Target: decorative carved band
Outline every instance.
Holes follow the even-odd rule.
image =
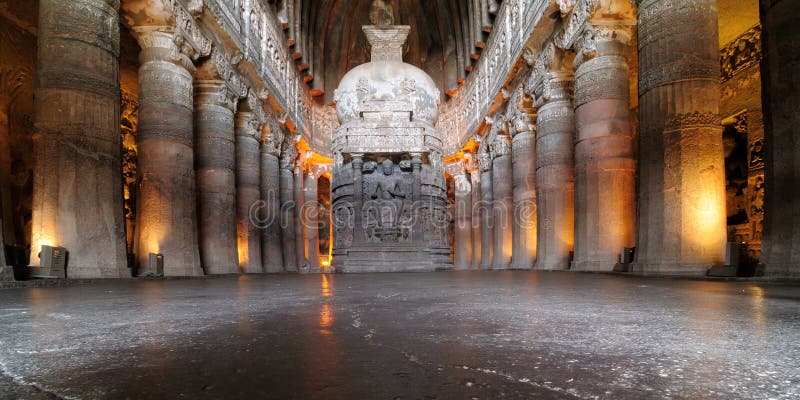
[[[714,113],[708,113],[695,112],[691,113],[679,114],[670,117],[667,121],[665,127],[666,130],[681,129],[681,128],[698,126],[720,126],[721,119],[719,115]]]
[[[759,64],[762,57],[762,46],[761,39],[762,29],[761,25],[757,25],[752,28],[731,42],[720,51],[720,58],[722,78],[723,81],[729,80],[737,73],[743,70]]]

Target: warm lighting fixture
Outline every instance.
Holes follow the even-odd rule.
[[[66,261],[67,253],[66,248],[43,245],[39,254],[40,262],[40,267],[35,267],[31,276],[38,278],[57,278],[66,279]]]
[[[164,276],[164,263],[163,254],[149,253],[148,260],[148,271],[157,276]]]

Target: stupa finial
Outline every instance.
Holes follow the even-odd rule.
[[[373,0],[370,11],[369,16],[370,23],[375,26],[390,26],[394,24],[394,16],[393,12],[392,7],[383,0]]]

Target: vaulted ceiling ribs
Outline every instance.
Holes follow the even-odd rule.
[[[393,8],[395,24],[412,26],[404,57],[405,61],[423,69],[431,76],[443,92],[455,91],[469,72],[492,28],[494,16],[502,0],[384,0]],[[270,0],[287,32],[287,36],[299,69],[306,73],[306,79],[314,95],[324,97],[326,103],[332,102],[333,92],[342,76],[353,67],[369,61],[369,48],[360,27],[369,24],[369,12],[373,0]]]

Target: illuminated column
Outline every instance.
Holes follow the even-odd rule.
[[[206,274],[232,274],[238,272],[236,229],[235,175],[234,114],[235,105],[233,94],[229,90],[225,82],[218,80],[196,80],[195,85],[195,139],[198,210],[198,227],[201,261]]]
[[[630,122],[628,65],[626,55],[630,28],[588,27],[576,46],[575,98],[574,105],[578,132],[575,147],[575,174],[576,178],[575,213],[575,254],[572,269],[579,270],[611,271],[619,260],[621,247],[633,247],[636,210],[635,195],[635,161],[633,153],[633,139]]]
[[[640,215],[634,271],[671,274],[704,274],[711,265],[723,265],[727,240],[725,198],[724,154],[719,113],[720,89],[720,68],[716,0],[678,0],[672,1],[642,0],[639,8],[640,144]]]
[[[241,111],[236,114],[235,126],[236,164],[236,206],[238,257],[240,271],[246,273],[263,273],[261,246],[261,232],[256,220],[251,220],[250,212],[252,207],[257,206],[261,196],[260,184],[261,178],[261,159],[260,154],[261,122],[250,111]]]
[[[532,269],[536,260],[537,230],[536,209],[537,205],[536,192],[536,134],[535,117],[530,99],[524,95],[521,87],[508,106],[514,108],[514,116],[509,122],[509,129],[512,136],[513,184],[513,228],[513,246],[511,267],[517,269]]]
[[[487,149],[483,149],[479,156],[479,160],[481,173],[480,185],[481,189],[481,199],[479,207],[481,230],[481,256],[480,269],[488,269],[492,267],[493,253],[494,248],[493,243],[494,234],[493,231],[493,221],[492,164],[492,159]]]
[[[284,268],[287,272],[294,272],[298,271],[298,263],[296,245],[297,230],[295,220],[295,211],[296,205],[294,191],[294,178],[293,171],[297,154],[295,146],[291,145],[284,150],[280,162],[280,192],[281,214],[280,220],[281,232],[281,239],[283,256]]]
[[[454,249],[454,267],[457,269],[469,269],[472,265],[472,187],[467,174],[459,164],[460,171],[454,176],[455,184],[455,214]]]
[[[304,168],[304,162],[297,159],[294,171],[294,218],[293,222],[295,226],[295,248],[298,270],[302,271],[307,267],[306,250],[305,252],[306,240],[306,228],[303,214],[304,198],[305,173]]]
[[[195,69],[191,60],[196,54],[182,54],[188,47],[176,48],[175,35],[170,28],[158,27],[136,27],[133,32],[141,47],[139,75],[139,108],[137,173],[139,177],[138,204],[136,228],[136,251],[139,273],[146,272],[148,253],[160,253],[164,255],[164,275],[177,276],[202,275],[197,237],[194,159],[193,106],[193,74]]]
[[[283,171],[280,167],[279,155],[282,136],[278,125],[272,124],[263,130],[261,145],[261,157],[260,198],[263,202],[260,220],[261,224],[261,246],[262,264],[266,273],[277,273],[285,270],[285,266],[281,230],[281,204],[282,190],[285,185],[282,179],[292,179],[290,170],[287,178],[283,176]]]
[[[319,241],[319,225],[318,216],[319,212],[318,195],[318,179],[313,169],[307,173],[305,180],[304,199],[302,213],[305,226],[306,238],[307,260],[307,272],[314,273],[321,272],[320,264]]]
[[[7,267],[5,256],[5,249],[0,247],[0,281],[8,281],[13,280],[13,271],[11,267]],[[3,221],[3,214],[0,212],[0,239],[0,243],[4,243],[3,228],[4,228]],[[2,210],[3,205],[4,204],[0,203],[0,211]]]
[[[123,210],[121,158],[119,65],[119,0],[40,0],[39,4],[38,57],[36,74],[34,151],[35,155],[31,265],[39,265],[38,254],[42,245],[64,246],[70,254],[67,273],[70,278],[116,278],[128,275]]]
[[[536,269],[545,270],[569,270],[569,253],[573,250],[574,236],[574,204],[575,186],[573,152],[575,132],[575,117],[572,102],[574,76],[572,72],[571,59],[565,59],[565,54],[551,45],[543,54],[539,61],[541,68],[539,73],[532,76],[537,108],[536,171],[538,228],[537,235],[537,254]]]
[[[510,138],[503,132],[499,132],[495,137],[493,149],[495,155],[492,170],[492,186],[494,217],[494,247],[492,269],[507,269],[510,265],[512,254],[513,226],[513,198],[514,200],[512,169],[512,160]],[[505,126],[505,121],[501,121],[501,125]]]
[[[764,95],[766,157],[765,212],[762,260],[766,265],[765,275],[772,277],[785,277],[800,278],[800,216],[797,189],[800,185],[800,138],[798,132],[800,117],[796,106],[800,103],[800,75],[798,65],[800,58],[800,26],[797,22],[797,3],[789,1],[765,0],[761,2],[764,28],[764,56],[762,84]]]

